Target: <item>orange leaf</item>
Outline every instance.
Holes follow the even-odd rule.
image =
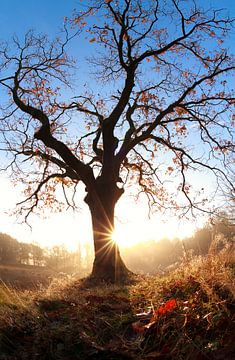
[[[186,114],[187,112],[187,110],[181,107],[176,107],[175,110],[178,115]]]
[[[166,314],[168,312],[172,311],[177,305],[177,303],[175,299],[170,299],[172,300],[169,300],[164,304],[159,307],[155,312],[156,317],[157,316],[160,316]]]

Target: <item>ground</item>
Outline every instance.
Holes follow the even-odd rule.
[[[3,284],[0,288],[0,360],[23,359],[49,359],[77,359],[112,360],[116,359],[173,360],[207,360],[235,359],[235,321],[234,280],[235,270],[233,257],[222,254],[205,258],[195,258],[172,273],[161,277],[139,276],[132,275],[127,284],[119,285],[96,284],[89,278],[79,280],[73,277],[54,280],[45,290],[29,290],[21,292]]]
[[[49,284],[54,277],[56,277],[57,273],[55,270],[40,266],[20,265],[0,265],[0,280],[6,284],[18,289],[24,290],[29,289],[34,289],[40,287],[49,285]]]

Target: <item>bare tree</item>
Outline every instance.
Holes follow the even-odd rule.
[[[14,53],[2,44],[1,57],[1,86],[6,89],[10,99],[9,103],[2,103],[1,125],[4,147],[12,156],[7,169],[11,169],[17,180],[26,183],[26,199],[20,204],[27,221],[28,214],[45,205],[60,207],[60,203],[56,198],[56,186],[61,185],[68,206],[76,206],[66,189],[76,189],[78,182],[84,183],[87,194],[84,200],[89,207],[92,219],[95,254],[92,275],[98,278],[114,281],[125,277],[128,271],[120,256],[118,246],[112,240],[115,206],[129,184],[137,184],[139,191],[147,196],[150,206],[179,208],[182,204],[185,213],[190,209],[203,208],[203,199],[194,198],[186,174],[201,169],[212,172],[218,181],[223,180],[232,186],[228,171],[234,151],[232,108],[235,100],[231,88],[231,76],[235,68],[234,60],[227,50],[224,42],[234,22],[224,15],[224,11],[211,10],[203,11],[193,1],[135,0],[97,0],[86,8],[82,7],[67,23],[67,28],[78,29],[77,34],[69,37],[69,31],[65,30],[66,39],[62,42],[58,39],[50,44],[46,36],[37,36],[29,32],[22,43],[14,37]],[[76,96],[68,100],[68,90],[62,102],[62,95],[75,73],[74,64],[65,52],[66,45],[73,40],[74,46],[79,46],[79,37],[84,39],[84,32],[89,46],[94,47],[95,55],[88,60],[102,90],[94,87],[93,91],[76,91]],[[178,184],[174,191],[174,197],[168,196],[164,180],[175,174]],[[178,203],[176,195],[181,190],[188,204]]]

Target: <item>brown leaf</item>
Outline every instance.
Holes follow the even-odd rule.
[[[145,327],[142,323],[141,321],[137,321],[137,322],[132,323],[132,327],[135,332],[138,333],[143,333],[145,331]]]

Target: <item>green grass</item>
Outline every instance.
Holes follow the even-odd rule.
[[[110,286],[103,284],[96,285],[88,280],[78,280],[72,277],[62,280],[54,280],[45,291],[20,292],[1,284],[0,289],[0,360],[17,359],[103,359],[144,359],[148,360],[161,359],[193,360],[200,359],[222,359],[231,360],[235,358],[234,297],[234,259],[231,252],[225,250],[219,254],[205,258],[195,258],[172,273],[162,277],[134,276],[131,283],[124,286]]]

